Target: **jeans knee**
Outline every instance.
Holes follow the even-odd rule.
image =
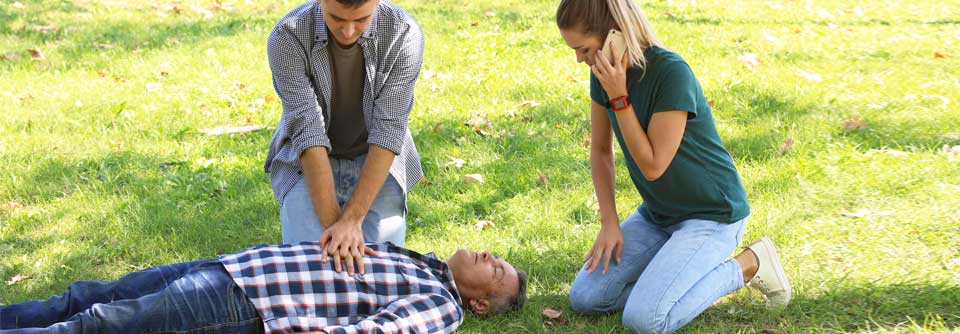
[[[603,313],[612,311],[613,302],[606,300],[597,287],[584,288],[574,285],[570,292],[570,298],[571,307],[575,312],[586,313]]]
[[[658,314],[657,310],[650,307],[632,305],[628,304],[625,308],[622,317],[622,324],[630,333],[649,334],[663,334],[667,333],[667,322],[665,317]]]

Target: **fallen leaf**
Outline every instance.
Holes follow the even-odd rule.
[[[822,81],[822,76],[819,74],[807,72],[803,70],[799,70],[799,75],[807,80],[817,82]]]
[[[17,274],[8,281],[5,284],[9,286],[25,280],[31,279],[31,277],[29,276],[24,275],[20,274]]]
[[[79,12],[78,17],[85,19],[89,19],[93,18],[93,14],[91,13],[80,13]]]
[[[935,58],[941,59],[946,58],[952,57],[951,56],[951,55],[947,53],[941,52],[935,52]]]
[[[13,201],[10,201],[5,204],[0,205],[0,211],[11,211],[11,212],[19,210],[25,207],[21,204],[17,202]]]
[[[708,100],[708,106],[712,108],[713,108],[715,104],[714,100]]]
[[[423,177],[421,177],[421,178],[418,182],[419,184],[424,185],[430,185],[431,183],[427,178]]]
[[[35,61],[41,61],[45,60],[45,57],[41,51],[37,48],[34,48],[27,51],[31,54],[31,59]]]
[[[745,53],[737,58],[737,59],[747,67],[752,69],[760,64],[757,54],[753,53]]]
[[[886,210],[875,212],[870,211],[872,210],[864,209],[860,209],[853,212],[845,212],[841,213],[841,216],[852,218],[874,217],[885,216],[891,215],[895,213],[893,210]]]
[[[464,181],[471,183],[475,182],[480,183],[484,183],[484,179],[482,175],[480,174],[467,174],[463,176]]]
[[[14,8],[22,9],[26,7],[25,6],[23,3],[19,2],[14,2],[13,5]]]
[[[548,185],[549,184],[549,180],[548,177],[542,174],[540,174],[538,179],[537,182],[539,185],[544,186]]]
[[[477,222],[474,226],[476,229],[481,230],[488,228],[496,227],[495,226],[495,225],[492,221],[488,220],[482,220]]]
[[[844,122],[844,131],[849,132],[866,129],[867,127],[866,121],[862,119],[860,115],[855,115],[854,117]]]
[[[209,19],[213,18],[214,14],[211,11],[198,6],[191,6],[191,9],[202,15],[203,15],[204,19]]]
[[[231,86],[232,89],[241,90],[245,88],[246,87],[245,84],[242,83],[238,81],[234,81]]]
[[[591,139],[589,138],[585,138],[583,142],[583,146],[589,148],[591,145]]]
[[[251,125],[231,126],[220,126],[213,128],[199,130],[203,133],[207,135],[213,135],[236,134],[242,134],[262,130],[267,128],[265,126],[252,124]]]
[[[196,164],[202,166],[203,168],[207,168],[217,162],[217,159],[209,159],[201,157],[196,160]]]
[[[98,43],[100,42],[93,44],[96,46],[94,47],[105,49],[114,49],[115,47],[114,45],[106,43]]]
[[[563,314],[562,310],[558,310],[550,308],[545,308],[542,312],[543,315],[552,320],[556,320],[561,318]]]
[[[951,147],[950,145],[944,145],[941,150],[943,154],[947,155],[948,161],[960,161],[960,145],[956,145]]]
[[[448,162],[444,164],[445,168],[447,166],[454,166],[457,168],[461,168],[465,164],[465,160],[457,158],[453,158]]]
[[[162,85],[161,83],[151,82],[152,83],[147,83],[145,86],[147,92],[155,92],[160,90],[161,88],[162,90]]]
[[[495,17],[497,15],[496,12],[492,11],[488,11],[484,14],[488,17]]]
[[[446,125],[442,123],[436,123],[432,128],[433,131],[436,132],[440,132],[446,129]]]
[[[17,53],[16,53],[10,52],[12,53],[7,53],[3,54],[2,58],[5,60],[14,61],[18,60],[22,57]]]
[[[60,28],[59,24],[53,23],[49,23],[51,24],[43,25],[34,25],[29,27],[28,29],[32,31],[39,32],[43,34],[47,34],[51,32]]]
[[[781,156],[784,155],[792,150],[794,143],[794,139],[791,137],[787,137],[789,138],[786,138],[783,145],[777,154]]]
[[[520,108],[532,108],[541,105],[539,102],[531,100],[526,100],[521,102],[515,107]]]
[[[473,115],[465,124],[465,125],[471,126],[476,133],[485,136],[489,134],[492,130],[493,126],[488,117],[484,115],[478,113]]]
[[[267,105],[271,104],[276,101],[276,98],[272,95],[268,95],[263,97],[264,100]]]

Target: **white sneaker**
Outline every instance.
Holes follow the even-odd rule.
[[[758,262],[758,269],[754,277],[748,281],[748,286],[758,290],[767,297],[766,307],[770,308],[783,308],[789,303],[792,297],[792,289],[781,264],[775,247],[772,241],[766,237],[762,237],[745,247],[755,252]]]

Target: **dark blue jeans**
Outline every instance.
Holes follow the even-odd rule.
[[[67,333],[239,333],[263,333],[263,323],[255,308],[217,260],[205,260],[155,267],[129,274],[114,282],[80,281],[71,285],[65,293],[43,301],[34,301],[0,307],[0,334]]]

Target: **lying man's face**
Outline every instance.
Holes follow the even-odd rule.
[[[477,314],[499,313],[521,305],[525,299],[526,274],[521,271],[519,272],[508,262],[487,252],[476,252],[460,249],[450,257],[447,263],[453,274],[464,304]]]

